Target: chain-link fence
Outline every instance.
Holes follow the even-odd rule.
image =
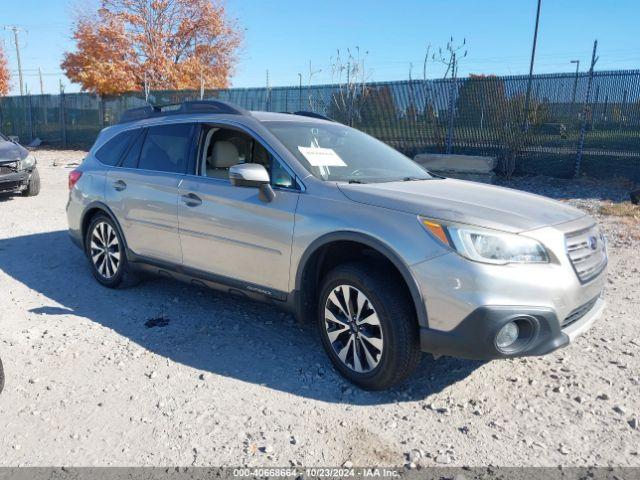
[[[580,172],[595,176],[620,176],[640,181],[640,70],[594,72],[589,90],[589,73],[535,75],[529,85],[528,76],[478,76],[456,79],[375,83],[216,90],[206,90],[202,96],[229,101],[248,109],[287,112],[306,110],[318,112],[367,132],[409,155],[425,152],[453,153],[496,156],[503,173],[535,173],[563,177],[575,175],[581,129],[585,133]],[[5,134],[19,136],[25,144],[37,137],[52,145],[90,145],[101,128],[117,122],[124,109],[146,105],[142,92],[109,97],[80,93],[74,94],[10,97],[0,98],[0,128]],[[201,98],[200,92],[180,91],[152,91],[148,100],[156,106]]]

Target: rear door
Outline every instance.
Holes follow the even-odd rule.
[[[178,214],[177,210],[178,186],[185,173],[194,145],[194,135],[197,125],[190,123],[176,123],[149,127],[138,137],[125,156],[120,167],[110,170],[105,189],[105,197],[121,226],[129,248],[136,254],[146,258],[178,265],[182,263],[182,256],[178,231]]]
[[[183,262],[185,268],[214,275],[220,281],[276,298],[282,298],[288,289],[291,246],[294,224],[294,216],[300,191],[294,176],[276,156],[246,132],[218,126],[215,132],[211,130],[214,126],[203,127],[195,175],[187,175],[181,183],[179,191],[180,199],[178,206]],[[269,170],[276,196],[273,201],[266,203],[259,199],[259,189],[232,186],[228,178],[228,167],[234,163],[262,163]],[[215,159],[215,141],[224,142],[236,158]]]

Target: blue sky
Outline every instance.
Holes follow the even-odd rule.
[[[322,70],[313,76],[313,83],[331,82],[330,60],[337,48],[357,47],[368,52],[365,63],[369,81],[408,79],[410,64],[416,77],[421,75],[426,45],[444,46],[451,35],[459,41],[466,37],[468,54],[460,66],[460,73],[522,74],[527,72],[533,31],[535,0],[368,0],[323,0],[312,2],[300,0],[225,0],[228,12],[246,32],[232,84],[239,87],[264,86],[268,68],[271,85],[297,84],[299,72],[308,81],[310,60],[313,70]],[[581,59],[581,69],[587,68],[594,38],[599,40],[599,69],[640,68],[640,38],[636,33],[640,16],[640,2],[629,0],[543,0],[535,72],[571,71],[576,67],[568,63],[573,59]],[[22,62],[28,89],[39,94],[38,68],[42,68],[45,93],[56,93],[61,79],[67,92],[79,90],[63,76],[59,66],[63,52],[73,48],[70,38],[70,26],[77,0],[0,0],[0,25],[16,24],[21,28]],[[8,54],[12,72],[17,79],[17,68],[12,36],[8,31],[0,30],[0,39]],[[429,62],[428,77],[440,77],[444,73],[441,65]]]

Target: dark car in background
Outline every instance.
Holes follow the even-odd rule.
[[[27,196],[34,196],[38,194],[40,190],[40,179],[37,167],[36,159],[34,155],[15,141],[0,133],[0,193],[17,193]]]

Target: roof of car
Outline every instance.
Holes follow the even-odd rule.
[[[324,122],[330,122],[330,120],[326,118],[322,118],[319,116],[315,116],[303,115],[302,112],[288,113],[282,113],[262,111],[250,111],[251,115],[260,122],[274,121],[295,122],[307,122],[311,123]],[[303,112],[307,114],[311,112]]]
[[[145,120],[188,115],[217,115],[229,115],[243,117],[250,117],[260,122],[267,121],[289,121],[302,122],[333,121],[320,113],[308,111],[286,112],[281,113],[258,111],[250,112],[242,108],[227,102],[216,100],[201,100],[199,101],[188,101],[178,104],[155,106],[149,105],[128,110],[123,113],[118,123],[122,124]]]

